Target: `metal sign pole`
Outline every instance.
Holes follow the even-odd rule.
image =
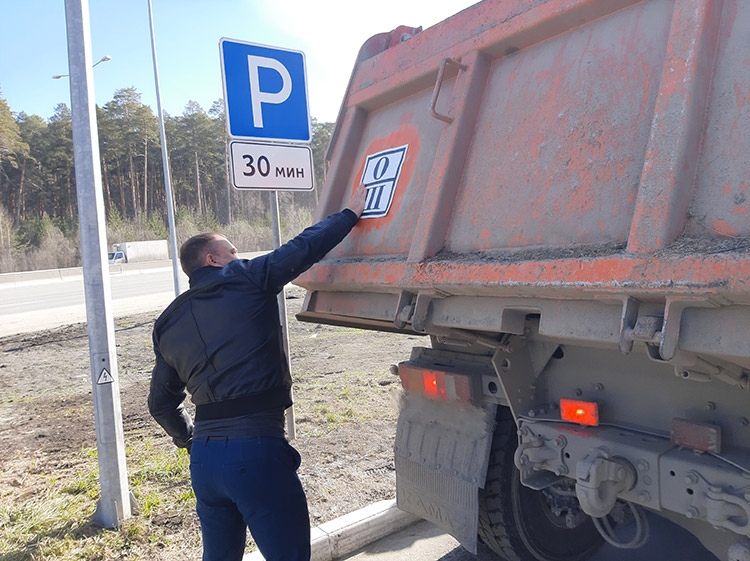
[[[312,152],[308,144],[311,140],[311,133],[304,58],[304,53],[288,49],[280,49],[254,43],[235,41],[223,38],[219,42],[227,129],[230,139],[228,156],[232,164],[231,177],[235,188],[269,190],[275,248],[281,247],[281,238],[278,203],[278,190],[310,190],[314,189],[312,158]],[[288,325],[286,317],[285,288],[278,294],[278,305],[284,348],[288,366],[291,373]],[[290,440],[295,438],[294,406],[286,410],[287,433]],[[269,74],[259,71],[259,67],[267,70],[281,80],[282,85],[279,91],[276,79],[270,84],[262,83]],[[261,140],[266,142],[237,142],[239,138]],[[279,144],[279,140],[298,144]]]
[[[278,296],[279,314],[285,354],[289,370],[291,373],[291,365],[289,343],[289,334],[286,310],[285,293],[284,287]],[[269,193],[270,199],[270,208],[274,241],[274,247],[277,248],[281,246],[281,237],[278,198],[278,191],[272,191]],[[289,440],[294,440],[296,433],[294,410],[294,404],[285,411],[286,416],[287,430]]]
[[[180,281],[180,272],[175,222],[173,197],[164,118],[162,107],[155,39],[152,6],[151,0],[148,0],[148,6],[151,36],[152,53],[159,126],[166,196],[171,252],[175,297],[179,296],[181,292]]]
[[[75,170],[89,346],[101,494],[94,517],[95,522],[107,528],[118,528],[120,521],[131,517],[131,497],[128,487],[116,357],[110,280],[107,268],[107,251],[99,149],[94,97],[88,0],[65,0]]]

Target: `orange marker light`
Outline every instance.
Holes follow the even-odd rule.
[[[433,400],[456,401],[468,403],[472,402],[472,388],[469,376],[425,368],[412,366],[406,363],[399,363],[398,368],[403,388],[409,392],[421,394]]]
[[[598,404],[595,402],[588,402],[584,401],[567,399],[563,398],[560,401],[561,418],[566,421],[589,426],[599,426],[599,421]]]

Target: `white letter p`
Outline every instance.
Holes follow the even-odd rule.
[[[253,124],[255,128],[263,128],[262,103],[280,104],[287,100],[292,90],[292,81],[288,70],[282,63],[275,59],[250,55],[248,55],[249,78],[252,104]],[[280,91],[276,92],[261,92],[258,71],[259,67],[269,68],[278,72],[282,79],[282,87]]]

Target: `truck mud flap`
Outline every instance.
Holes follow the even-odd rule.
[[[497,404],[480,407],[433,401],[421,396],[403,394],[394,448],[397,483],[397,506],[402,510],[431,521],[458,540],[468,550],[476,554],[478,525],[478,489],[484,486],[489,458]]]

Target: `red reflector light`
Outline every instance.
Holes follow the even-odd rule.
[[[438,397],[438,375],[442,373],[427,370],[422,371],[424,392],[431,398],[434,399]],[[440,397],[443,398],[442,394]]]
[[[577,400],[565,399],[560,399],[561,418],[565,421],[591,426],[598,426],[599,420],[598,406],[596,402],[589,402]]]
[[[398,367],[402,387],[408,392],[421,394],[433,400],[471,402],[471,382],[468,376],[412,366],[402,362]]]
[[[721,453],[721,427],[709,423],[695,422],[679,418],[673,418],[671,424],[671,441],[679,446],[705,452],[709,452],[717,454]]]

